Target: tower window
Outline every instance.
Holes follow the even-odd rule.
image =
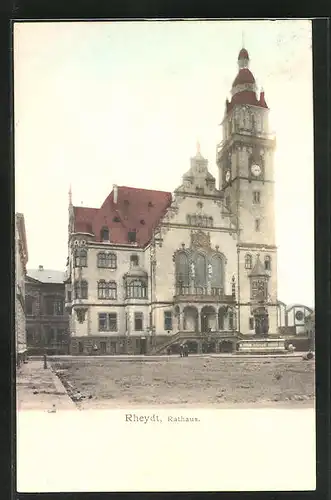
[[[271,271],[269,270],[271,270],[271,257],[269,256],[265,256],[264,262],[265,270]]]
[[[255,219],[255,231],[259,232],[260,230],[260,219]]]
[[[253,194],[253,203],[256,204],[260,204],[261,199],[260,192],[261,191],[254,191]]]
[[[250,254],[246,254],[245,259],[245,269],[252,269],[252,256]]]
[[[230,208],[231,200],[230,195],[227,195],[225,201],[227,209],[228,208]]]

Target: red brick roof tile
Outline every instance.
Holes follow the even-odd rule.
[[[253,84],[255,83],[255,79],[251,71],[247,68],[243,68],[241,69],[240,69],[233,83],[233,87],[237,85],[246,84]]]
[[[171,203],[172,197],[170,192],[141,189],[123,186],[118,186],[117,204],[114,203],[113,190],[108,196],[100,208],[74,207],[75,222],[74,227],[76,232],[92,232],[95,236],[95,241],[101,241],[101,231],[103,227],[108,227],[110,234],[110,242],[118,244],[128,244],[128,232],[136,230],[137,245],[141,247],[145,246],[151,239],[153,230],[157,225]]]

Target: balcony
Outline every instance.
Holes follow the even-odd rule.
[[[177,286],[175,291],[174,300],[176,302],[196,302],[231,303],[235,303],[235,298],[231,295],[226,295],[222,287],[205,287]]]

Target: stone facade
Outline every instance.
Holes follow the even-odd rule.
[[[67,312],[64,307],[65,301],[65,296],[64,273],[51,270],[45,270],[42,265],[36,270],[28,270],[26,278],[25,291],[27,340],[28,350],[29,354],[43,354],[45,351],[50,354],[69,354],[69,317]]]
[[[239,62],[239,73],[234,83],[231,103],[227,102],[223,123],[223,140],[217,147],[217,163],[219,171],[219,186],[208,169],[208,160],[202,156],[199,144],[196,153],[174,194],[148,191],[141,197],[142,190],[136,190],[137,201],[131,207],[127,197],[129,188],[115,186],[112,192],[99,209],[73,207],[70,193],[66,305],[70,313],[71,353],[156,353],[178,348],[178,344],[185,340],[193,352],[235,350],[238,339],[255,335],[277,335],[278,302],[277,297],[277,248],[275,242],[274,185],[274,170],[273,159],[275,140],[268,128],[268,110],[263,93],[257,101],[253,74],[249,73],[250,82],[245,82],[248,60]],[[162,193],[164,200],[170,199],[153,219],[153,203],[147,201],[153,194],[155,198]],[[139,240],[139,224],[146,224],[148,237]],[[131,238],[137,230],[138,238]],[[101,266],[99,256],[103,254]]]
[[[19,367],[21,362],[27,360],[26,320],[25,319],[25,282],[26,266],[28,259],[28,255],[25,228],[25,223],[23,214],[16,214],[15,219],[15,335],[16,357],[16,362]]]

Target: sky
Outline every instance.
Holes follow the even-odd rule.
[[[224,114],[225,99],[230,96],[231,85],[237,73],[237,58],[243,42],[250,55],[250,68],[254,75],[259,89],[263,88],[270,111],[270,124],[277,137],[277,148],[275,153],[276,209],[276,236],[278,248],[278,298],[288,304],[299,303],[314,307],[314,217],[313,112],[311,22],[306,20],[277,21],[65,22],[14,23],[14,33],[15,209],[25,215],[30,269],[43,265],[47,269],[64,270],[67,255],[68,223],[68,191],[71,183],[74,205],[99,207],[112,189],[113,184],[172,191],[181,184],[182,175],[187,171],[199,140],[203,156],[209,159],[209,170],[218,179],[216,160],[216,144],[222,140],[221,122]]]

